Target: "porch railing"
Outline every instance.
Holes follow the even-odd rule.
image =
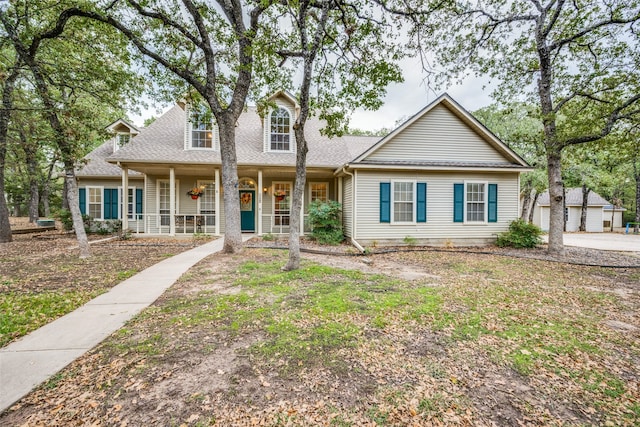
[[[135,218],[128,221],[128,229],[137,234],[143,233],[153,235],[170,235],[170,215],[166,214],[136,214]],[[215,214],[175,214],[175,234],[192,234],[196,233],[215,234]]]

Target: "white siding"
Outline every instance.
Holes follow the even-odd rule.
[[[366,160],[445,161],[492,162],[510,163],[502,155],[444,106],[438,105],[392,139],[388,141],[380,148],[369,156]]]
[[[587,217],[586,232],[603,232],[603,220],[607,220],[606,215],[604,218],[602,207],[589,207],[587,210]],[[536,215],[534,215],[534,224],[538,226],[544,231],[549,231],[549,224],[550,208],[547,206],[536,206]],[[579,231],[581,211],[581,207],[577,206],[569,206],[568,209],[569,214],[566,229],[567,232],[575,232]]]
[[[346,237],[353,237],[353,225],[352,220],[353,210],[353,206],[352,177],[346,175],[343,180],[343,191],[344,195],[343,200],[343,217],[344,233]]]
[[[519,201],[518,174],[514,173],[497,174],[487,173],[423,173],[419,172],[393,173],[367,172],[359,171],[357,177],[357,240],[363,244],[374,241],[381,243],[392,240],[401,241],[407,235],[422,242],[431,244],[444,243],[449,240],[455,243],[461,242],[478,243],[494,240],[497,234],[508,229],[509,222],[518,217]],[[399,224],[379,223],[379,183],[391,180],[413,180],[427,183],[427,223]],[[473,224],[453,223],[453,183],[463,183],[464,179],[498,184],[498,222],[494,223]],[[347,193],[349,184],[345,188],[345,211],[350,204]]]

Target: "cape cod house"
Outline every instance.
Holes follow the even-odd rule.
[[[531,169],[524,160],[498,139],[448,95],[442,95],[385,137],[345,136],[331,139],[321,135],[322,122],[314,118],[308,121],[306,131],[309,148],[307,159],[307,179],[302,212],[290,212],[290,201],[295,175],[295,141],[292,126],[299,111],[296,99],[286,92],[280,91],[270,97],[271,107],[261,113],[256,108],[248,106],[237,122],[236,139],[242,231],[259,235],[288,233],[290,215],[303,216],[303,232],[309,230],[307,215],[309,203],[315,200],[336,200],[342,204],[345,236],[357,245],[399,243],[407,236],[422,244],[479,244],[494,240],[519,213],[519,174]],[[205,110],[185,103],[178,103],[148,127],[140,130],[122,120],[110,125],[115,137],[88,155],[86,164],[78,172],[81,211],[98,220],[121,219],[124,227],[138,233],[174,235],[200,232],[218,235],[224,233],[225,221],[221,195],[219,135],[215,122]]]

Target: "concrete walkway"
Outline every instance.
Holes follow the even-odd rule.
[[[640,235],[615,233],[563,233],[563,241],[566,246],[572,246],[589,248],[603,250],[608,250],[626,252],[640,252]],[[543,241],[548,242],[548,235],[543,235]]]
[[[211,254],[221,251],[225,239],[221,238],[162,261],[113,287],[110,291],[97,297],[78,309],[48,324],[0,350],[0,412],[5,410],[40,384],[92,348],[121,327],[134,316],[151,304],[185,272],[196,263]],[[253,237],[245,235],[243,241]]]

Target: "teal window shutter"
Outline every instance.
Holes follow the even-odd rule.
[[[79,191],[79,205],[81,214],[84,215],[86,214],[86,189],[84,188],[80,188]]]
[[[135,209],[136,214],[140,215],[142,214],[143,200],[143,190],[141,189],[136,189],[136,195],[135,193],[136,201],[136,211]]]
[[[104,202],[103,200],[104,208],[104,219],[117,219],[118,217],[119,206],[118,205],[118,189],[104,189]]]
[[[497,184],[488,184],[488,222],[497,222]]]
[[[416,199],[417,203],[416,214],[416,222],[427,222],[426,207],[427,182],[418,182],[416,185],[416,192],[417,190]]]
[[[454,209],[453,222],[464,222],[464,184],[458,183],[454,183]]]
[[[388,183],[380,182],[380,223],[390,223],[390,210],[391,206],[390,199],[390,192],[391,184],[387,182]]]

